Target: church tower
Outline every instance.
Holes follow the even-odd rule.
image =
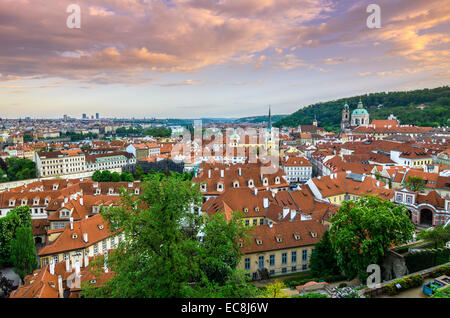
[[[342,111],[341,129],[341,131],[347,129],[350,125],[350,117],[349,106],[346,102]]]

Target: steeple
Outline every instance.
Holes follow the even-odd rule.
[[[267,129],[270,133],[272,128],[271,117],[271,107],[269,104],[269,108],[268,123],[268,127]]]

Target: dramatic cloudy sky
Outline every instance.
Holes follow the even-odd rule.
[[[79,117],[84,113],[115,117],[167,117],[190,118],[203,116],[234,117],[265,114],[270,103],[274,113],[290,113],[310,103],[371,92],[401,90],[448,85],[450,77],[450,6],[448,0],[374,0],[370,1],[344,0],[54,0],[0,0],[0,117],[60,117],[64,114]],[[367,29],[367,7],[371,2],[381,6],[381,29]],[[73,3],[81,6],[81,29],[68,29],[66,7]]]

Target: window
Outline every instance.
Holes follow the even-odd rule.
[[[271,276],[275,275],[275,271],[273,270],[271,270],[269,271],[270,275]]]
[[[282,264],[287,264],[287,253],[283,253],[282,256]]]
[[[287,268],[282,268],[282,273],[286,273],[287,272]]]
[[[270,255],[269,260],[270,267],[271,266],[275,266],[275,255]]]
[[[250,258],[246,258],[245,261],[245,270],[250,270]]]
[[[291,269],[292,272],[296,272],[297,270],[296,266],[293,266]]]
[[[291,261],[292,263],[296,263],[297,259],[297,255],[296,251],[293,251],[291,257]]]
[[[106,252],[107,248],[107,242],[108,241],[104,240],[102,242],[102,251],[105,252]]]
[[[259,256],[258,261],[258,265],[259,269],[263,269],[264,267],[264,256]]]
[[[67,253],[65,254],[64,255],[64,260],[70,259],[69,258],[69,254]]]
[[[115,237],[111,237],[110,240],[110,246],[111,248],[115,248]]]
[[[263,225],[264,224],[264,220],[262,217],[260,220],[260,225]]]
[[[303,250],[302,253],[302,260],[305,261],[307,260],[307,250]]]
[[[302,266],[302,270],[306,270],[307,268],[307,264],[303,264]]]
[[[253,219],[253,226],[256,226],[257,224],[257,219]]]
[[[53,258],[54,263],[58,263],[59,261],[59,255],[54,255]]]
[[[249,226],[249,220],[246,220],[245,223],[246,226]]]

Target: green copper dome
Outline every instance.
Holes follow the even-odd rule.
[[[349,105],[346,103],[345,102],[344,109],[349,109]]]
[[[352,113],[352,115],[364,115],[368,114],[367,110],[366,109],[362,109],[359,108],[355,109]]]

